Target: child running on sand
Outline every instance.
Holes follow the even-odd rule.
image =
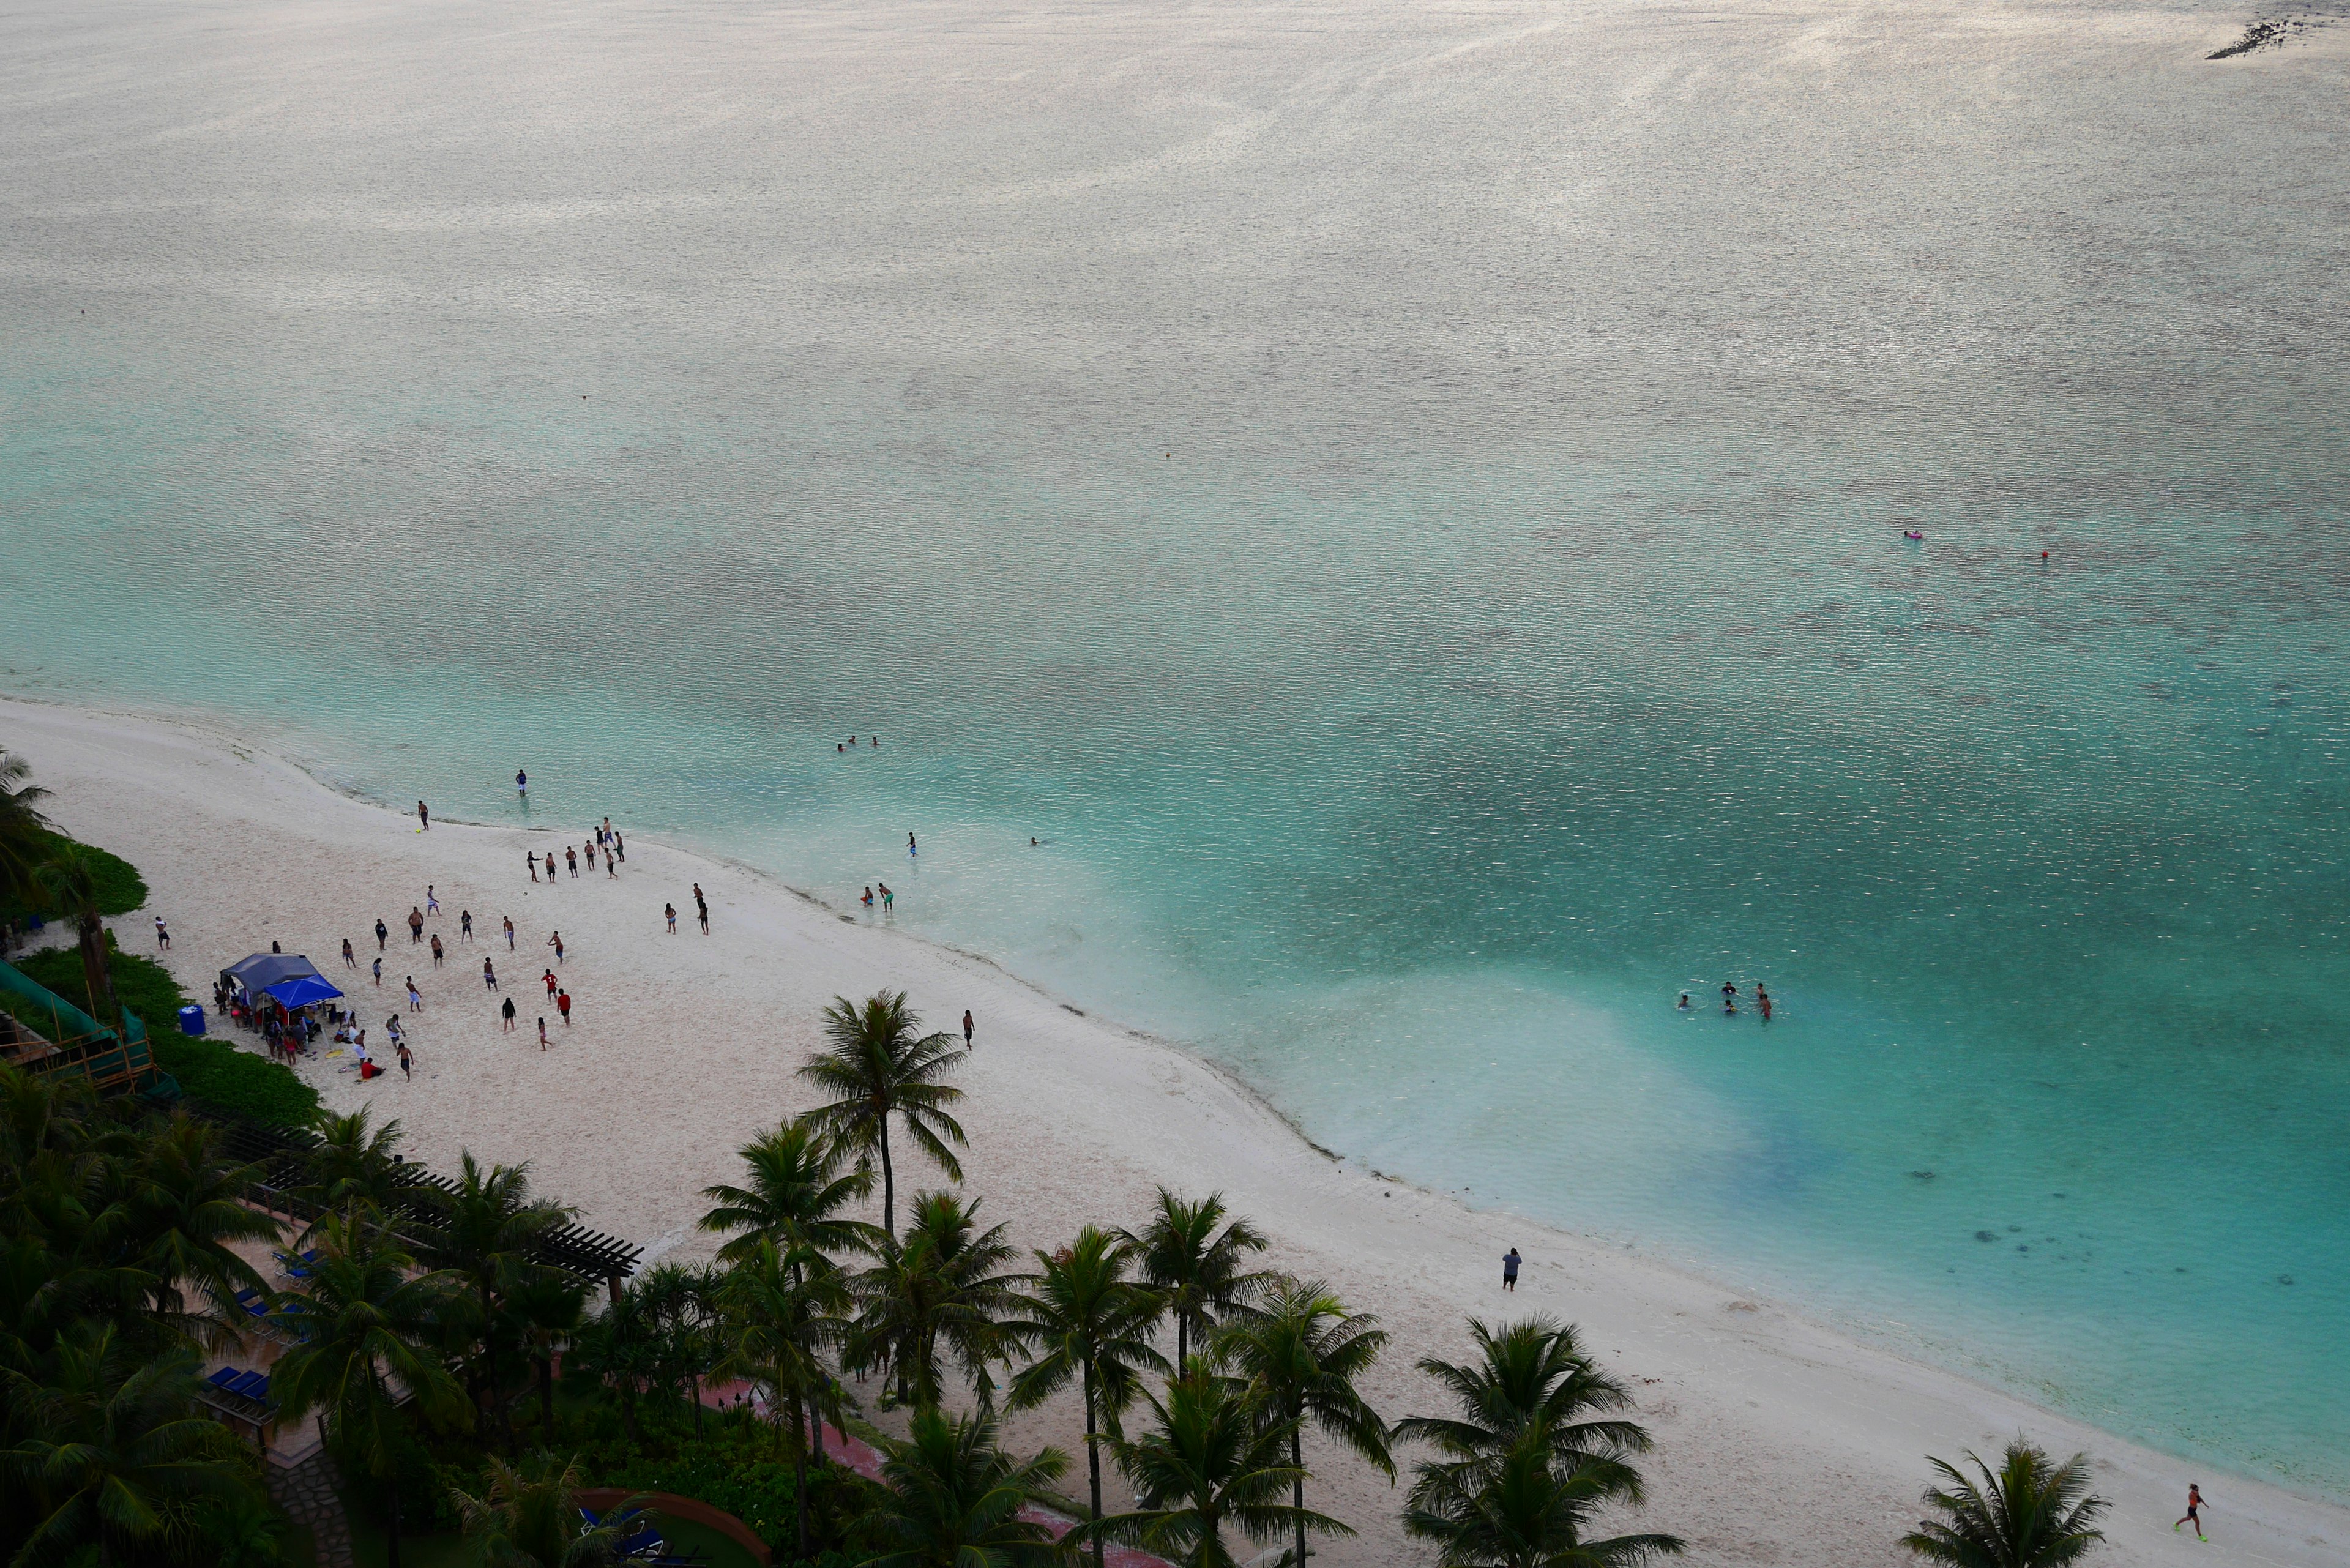
[[[547,1048],[548,1039],[546,1023],[543,1015],[536,1019],[538,1034],[543,1053]]]
[[[2186,1524],[2192,1522],[2195,1526],[2199,1540],[2207,1540],[2199,1523],[2199,1510],[2205,1504],[2199,1494],[2199,1484],[2190,1483],[2188,1494],[2187,1513],[2174,1524],[2174,1531],[2178,1532]]]
[[[664,912],[669,934],[675,934],[677,915],[673,903],[665,904]]]

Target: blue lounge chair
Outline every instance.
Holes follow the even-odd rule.
[[[206,1380],[211,1386],[225,1391],[229,1390],[233,1383],[241,1376],[240,1369],[229,1366],[224,1366],[210,1375]]]
[[[247,1398],[260,1400],[265,1397],[268,1386],[268,1378],[260,1373],[248,1371],[241,1375],[227,1386],[228,1391]]]

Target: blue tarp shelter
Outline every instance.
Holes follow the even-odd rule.
[[[222,981],[233,991],[255,997],[283,982],[307,977],[325,983],[324,977],[305,956],[258,952],[220,972]]]

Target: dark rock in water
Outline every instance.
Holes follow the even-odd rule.
[[[1916,1169],[1908,1173],[1911,1179],[1922,1181],[1930,1181],[1936,1179],[1936,1173],[1930,1170]]]
[[[2294,1281],[2293,1276],[2280,1274],[2277,1278],[2277,1282],[2282,1285],[2290,1286],[2293,1284]]]
[[[1996,1233],[1988,1230],[1980,1230],[1975,1232],[1975,1239],[1981,1242],[1987,1243],[1995,1242],[1998,1239]]]

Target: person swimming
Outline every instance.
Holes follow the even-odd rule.
[[[1904,530],[1904,538],[1913,541],[1922,541],[1922,532],[1914,530]]]
[[[1677,1006],[1677,1010],[1689,1010],[1692,1006],[1690,996],[1687,990],[1680,992],[1679,1002]]]

